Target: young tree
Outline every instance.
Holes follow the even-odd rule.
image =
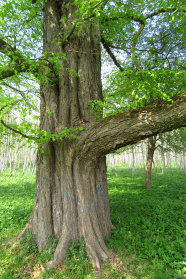
[[[158,103],[152,103],[145,107],[139,108],[135,106],[133,110],[126,111],[126,106],[122,107],[125,111],[102,118],[103,97],[101,79],[101,51],[100,42],[108,49],[108,45],[105,41],[104,36],[110,28],[111,22],[117,22],[122,29],[127,20],[130,27],[134,21],[133,31],[139,22],[144,25],[149,18],[166,13],[181,14],[182,10],[180,4],[162,5],[157,1],[154,6],[145,2],[138,1],[138,7],[129,1],[65,1],[51,0],[45,1],[15,0],[4,3],[1,14],[2,18],[1,27],[3,36],[0,40],[1,64],[0,79],[4,82],[2,90],[6,87],[6,83],[17,85],[25,79],[33,79],[33,75],[40,81],[40,131],[34,131],[29,125],[15,126],[6,123],[2,117],[13,107],[17,106],[20,111],[24,110],[23,99],[19,99],[14,95],[10,98],[1,98],[1,122],[4,128],[37,142],[41,145],[37,157],[36,190],[35,204],[30,220],[22,234],[30,227],[33,233],[39,249],[47,248],[49,236],[52,234],[58,239],[58,243],[53,260],[49,265],[49,268],[61,263],[64,259],[67,250],[73,240],[77,240],[80,236],[84,237],[87,253],[95,267],[100,269],[100,262],[106,260],[110,254],[104,242],[105,237],[110,237],[113,226],[110,219],[105,155],[121,147],[135,143],[142,139],[185,125],[186,115],[185,96],[179,89],[173,94],[166,95],[166,91],[158,95],[157,101],[162,101]],[[137,34],[131,41],[132,45],[132,60],[137,65],[135,51]],[[40,37],[43,37],[42,55],[39,57],[37,50],[41,47]],[[175,94],[174,102],[168,102]],[[96,119],[93,111],[93,105],[96,109]],[[43,33],[40,31],[43,19]],[[135,74],[131,67],[131,77]],[[117,40],[121,39],[116,35]],[[129,72],[127,67],[127,77]]]

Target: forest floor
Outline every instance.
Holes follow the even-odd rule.
[[[16,234],[22,230],[27,222],[33,206],[35,191],[35,177],[30,174],[23,175],[20,170],[16,176],[9,177],[9,171],[4,171],[0,176],[0,279],[29,278],[70,278],[74,279],[93,278],[116,278],[131,279],[135,278],[148,279],[154,279],[185,278],[186,267],[184,267],[184,254],[186,250],[184,235],[186,217],[184,205],[184,195],[186,192],[186,177],[182,171],[177,169],[173,169],[173,176],[170,172],[166,176],[161,173],[156,177],[152,174],[152,188],[149,190],[144,189],[145,174],[143,169],[136,169],[135,176],[132,176],[132,170],[126,168],[118,167],[116,175],[114,170],[108,170],[108,178],[111,218],[115,226],[112,237],[106,241],[107,245],[112,253],[111,260],[103,264],[101,270],[101,275],[96,274],[85,254],[83,238],[78,242],[73,243],[66,257],[66,262],[55,270],[45,271],[45,265],[52,257],[56,241],[51,235],[49,250],[38,253],[37,249],[30,232],[23,238],[10,247],[2,245],[8,240],[12,239]]]

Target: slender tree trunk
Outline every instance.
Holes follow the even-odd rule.
[[[134,147],[132,144],[132,176],[136,175],[135,174],[135,154]]]
[[[150,189],[151,187],[151,175],[153,159],[155,148],[155,146],[156,138],[152,136],[148,140],[148,150],[147,154],[146,169],[145,187],[146,189]]]

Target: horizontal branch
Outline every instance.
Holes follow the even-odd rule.
[[[151,106],[147,106],[142,109],[138,109],[131,111],[121,113],[105,118],[99,122],[92,124],[87,124],[84,131],[78,136],[76,144],[76,156],[80,156],[85,160],[91,160],[115,151],[120,148],[129,145],[134,144],[144,139],[160,133],[167,132],[182,127],[186,127],[186,93],[183,93],[175,98],[174,103],[167,102],[163,102]]]
[[[177,7],[173,7],[175,8],[159,9],[158,9],[151,13],[146,15],[147,16],[142,15],[141,17],[139,16],[128,14],[125,12],[118,13],[118,15],[113,17],[105,16],[102,20],[102,22],[107,22],[121,19],[125,18],[130,19],[141,24],[145,24],[145,21],[163,13],[167,13],[174,12],[178,11],[185,12],[185,8],[178,9],[180,8]]]

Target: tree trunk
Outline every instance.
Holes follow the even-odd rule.
[[[151,187],[151,175],[153,159],[155,148],[156,138],[152,136],[148,140],[148,150],[147,154],[146,169],[145,187],[146,189],[150,189]]]
[[[93,264],[96,268],[100,268],[100,262],[106,260],[109,256],[109,252],[104,242],[105,237],[110,236],[112,227],[110,219],[106,173],[106,161],[105,156],[96,157],[82,160],[78,154],[74,155],[76,147],[73,140],[68,139],[58,142],[45,144],[42,151],[44,155],[38,152],[37,161],[36,196],[32,222],[32,231],[39,249],[47,248],[50,235],[53,234],[59,241],[55,252],[53,261],[49,265],[50,268],[60,264],[65,258],[66,252],[72,242],[83,236],[84,238],[87,252]],[[61,67],[55,83],[42,82],[41,89],[41,129],[51,133],[60,132],[63,127],[77,127],[81,125],[85,126],[88,123],[94,122],[94,116],[91,112],[91,108],[87,106],[90,100],[102,100],[101,69],[101,55],[100,50],[99,27],[95,25],[89,25],[82,31],[80,35],[75,31],[68,42],[63,42],[61,45],[56,43],[62,40],[60,36],[67,37],[66,32],[72,29],[74,6],[70,6],[66,9],[64,3],[60,4],[56,1],[46,1],[44,9],[44,53],[66,54],[66,60],[60,60]],[[63,26],[59,21],[64,15],[67,19]],[[50,78],[53,73],[45,70],[45,74]],[[52,116],[46,112],[48,111],[52,112]],[[73,68],[75,74],[71,73]]]

